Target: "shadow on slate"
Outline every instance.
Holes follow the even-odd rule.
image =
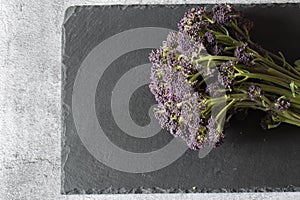
[[[300,144],[300,128],[283,124],[279,128],[267,131],[262,130],[259,125],[260,118],[264,114],[252,110],[244,120],[240,120],[238,115],[231,120],[231,126],[225,129],[226,139],[222,146],[211,151],[206,157],[199,159],[197,152],[188,150],[178,159],[167,167],[152,172],[142,173],[131,173],[118,171],[103,164],[93,157],[81,142],[76,130],[72,114],[72,95],[74,81],[81,63],[93,48],[111,36],[126,30],[142,27],[162,27],[177,30],[177,24],[185,12],[194,5],[150,6],[89,6],[71,7],[66,12],[63,28],[63,62],[62,107],[63,111],[62,162],[62,194],[91,193],[143,193],[156,192],[160,193],[195,192],[253,192],[276,191],[299,191],[300,181]],[[170,142],[172,137],[164,130],[149,138],[135,138],[123,132],[116,124],[112,115],[110,104],[113,88],[120,77],[132,68],[142,64],[148,63],[148,55],[151,49],[141,49],[126,53],[113,61],[105,71],[98,84],[95,96],[95,106],[98,120],[100,125],[110,140],[119,147],[128,151],[142,153],[159,149]],[[242,9],[247,17],[255,21],[254,29],[251,34],[254,41],[273,52],[282,51],[291,63],[299,57],[300,31],[300,4],[275,4],[273,5],[236,5],[238,9]],[[136,90],[130,99],[129,109],[132,120],[139,126],[144,126],[151,122],[147,112],[155,102],[146,84]]]

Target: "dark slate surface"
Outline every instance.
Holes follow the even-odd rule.
[[[230,192],[299,191],[300,181],[299,171],[300,167],[300,128],[282,124],[279,128],[269,131],[262,130],[259,125],[259,119],[263,114],[252,110],[244,120],[240,120],[236,116],[231,122],[231,126],[226,129],[226,139],[224,144],[220,147],[211,151],[206,157],[199,159],[197,152],[188,150],[180,158],[170,165],[157,171],[142,173],[131,173],[118,171],[103,164],[93,157],[81,142],[76,130],[72,114],[72,96],[74,80],[83,61],[93,48],[111,36],[126,30],[141,27],[162,27],[176,30],[176,24],[191,5],[176,5],[172,6],[88,6],[72,7],[67,10],[63,30],[63,69],[62,102],[63,106],[62,167],[62,193],[118,193],[177,192]],[[95,97],[95,105],[98,121],[109,139],[118,146],[129,151],[142,153],[159,149],[171,141],[172,137],[163,130],[151,138],[135,138],[128,135],[118,128],[113,118],[110,106],[110,100],[113,88],[120,77],[134,66],[148,63],[147,56],[151,49],[142,49],[129,52],[119,57],[106,69],[97,86]],[[284,52],[289,62],[299,58],[300,30],[300,6],[296,4],[289,5],[255,5],[241,6],[247,16],[256,23],[252,33],[253,39],[266,48],[275,52],[280,50]],[[131,97],[129,108],[131,117],[137,125],[144,126],[149,123],[148,110],[155,102],[147,86],[147,84],[138,88]]]

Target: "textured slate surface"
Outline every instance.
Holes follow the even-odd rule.
[[[79,68],[86,57],[98,44],[110,37],[125,30],[142,27],[162,27],[176,30],[176,25],[189,6],[108,6],[86,7],[72,7],[67,12],[64,27],[63,64],[64,75],[63,92],[63,109],[64,121],[62,163],[63,167],[62,186],[65,193],[72,191],[111,192],[115,189],[122,188],[126,191],[141,187],[150,188],[158,187],[163,189],[176,188],[173,192],[186,192],[194,187],[200,188],[199,192],[205,192],[204,188],[216,189],[224,188],[230,191],[237,191],[241,188],[252,188],[256,187],[263,188],[267,191],[278,190],[289,185],[300,186],[300,176],[298,170],[300,166],[300,161],[299,157],[300,149],[299,143],[300,139],[299,128],[283,125],[277,129],[270,131],[260,130],[258,117],[261,113],[253,112],[244,120],[233,119],[231,127],[226,129],[227,138],[222,146],[209,153],[205,158],[199,159],[197,152],[187,151],[178,160],[166,167],[156,171],[144,173],[131,173],[118,171],[103,164],[93,157],[82,143],[77,133],[72,114],[72,99],[73,85]],[[110,64],[99,81],[95,95],[95,105],[98,121],[109,139],[115,144],[128,151],[143,153],[159,149],[168,143],[172,138],[163,131],[150,138],[135,138],[125,133],[117,127],[110,109],[112,90],[118,80],[127,72],[134,67],[148,62],[147,55],[151,49],[143,49],[129,52],[119,57]],[[280,50],[284,52],[288,60],[295,60],[297,56],[300,30],[299,23],[300,16],[299,5],[291,5],[284,7],[278,6],[244,6],[246,15],[255,21],[255,27],[252,34],[254,39],[263,46],[274,51]],[[129,110],[131,117],[139,126],[146,126],[150,120],[147,116],[149,107],[155,103],[153,98],[145,85],[137,89],[130,100]],[[289,187],[291,191],[296,189]],[[104,190],[109,187],[113,189]]]

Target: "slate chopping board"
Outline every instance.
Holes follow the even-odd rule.
[[[282,125],[276,129],[265,131],[260,128],[259,123],[262,112],[250,111],[248,116],[242,120],[237,116],[232,119],[230,127],[225,130],[226,138],[224,144],[199,158],[199,152],[189,150],[164,130],[160,130],[151,112],[151,107],[156,103],[148,88],[149,63],[148,56],[150,50],[159,46],[169,30],[177,30],[177,24],[187,10],[195,5],[159,5],[119,6],[82,6],[72,7],[67,10],[63,26],[62,85],[62,114],[63,118],[62,147],[62,194],[83,193],[133,193],[156,192],[207,192],[280,191],[299,191],[300,181],[300,129],[294,126]],[[274,52],[282,51],[290,62],[300,58],[300,4],[275,4],[273,5],[236,5],[237,9],[242,9],[247,17],[254,21],[254,29],[251,34],[254,41]]]

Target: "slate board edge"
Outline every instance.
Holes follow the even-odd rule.
[[[76,12],[80,12],[81,9],[90,9],[94,7],[110,8],[111,7],[118,7],[123,10],[129,7],[134,7],[139,9],[143,9],[147,7],[150,8],[161,7],[174,8],[180,6],[188,6],[192,5],[197,6],[212,6],[217,4],[207,3],[209,4],[202,3],[196,4],[198,3],[192,3],[186,4],[188,3],[184,3],[182,4],[134,4],[126,5],[122,4],[104,5],[75,5],[68,7],[65,11],[62,27],[64,27],[64,25],[69,19],[73,17],[73,16]],[[261,7],[265,8],[276,5],[285,6],[299,6],[300,8],[300,3],[286,2],[288,3],[252,3],[248,4],[244,3],[230,3],[233,5],[237,5],[241,7],[253,7],[257,5],[261,6]],[[62,44],[64,44],[64,40],[62,40]],[[64,35],[64,34],[65,33],[61,34]]]
[[[61,66],[61,86],[62,90],[61,95],[61,142],[61,182],[60,193],[62,194],[67,193],[64,191],[64,187],[65,173],[64,168],[66,162],[67,162],[69,151],[70,153],[70,147],[65,144],[66,142],[66,123],[64,123],[65,119],[69,114],[71,109],[68,104],[64,103],[64,101],[66,94],[63,89],[66,87],[67,83],[66,78],[67,80],[67,76],[66,74],[67,68],[64,63],[64,61],[65,51],[64,51],[66,39],[65,38],[65,29],[63,24],[62,27],[62,46],[61,57],[62,61]],[[64,21],[67,19],[67,11],[65,14]]]
[[[165,189],[157,187],[151,188],[141,187],[129,189],[121,188],[115,188],[111,187],[103,189],[90,189],[86,190],[78,189],[76,188],[72,190],[65,193],[63,193],[68,195],[75,194],[138,194],[165,193],[218,193],[248,193],[277,192],[300,192],[300,187],[292,186],[294,185],[289,185],[289,186],[281,188],[261,187],[242,188],[236,189],[227,189],[223,188],[215,189],[204,188],[200,189],[196,189],[182,190],[178,188],[173,188]]]

